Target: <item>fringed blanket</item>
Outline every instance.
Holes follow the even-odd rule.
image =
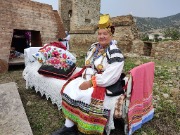
[[[153,90],[154,71],[154,63],[152,62],[148,62],[150,63],[146,63],[134,68],[130,71],[130,73],[132,77],[132,90],[129,108],[128,113],[128,124],[129,134],[131,134],[138,129],[141,128],[142,124],[152,119],[154,114],[154,110],[152,104],[152,97],[153,93],[152,88]]]

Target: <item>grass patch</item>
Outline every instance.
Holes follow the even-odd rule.
[[[180,100],[180,96],[179,92],[176,94],[172,94],[171,89],[178,89],[178,82],[177,84],[171,81],[179,80],[179,76],[178,72],[179,63],[173,62],[161,61],[152,59],[138,58],[126,58],[125,63],[124,72],[128,73],[127,72],[134,67],[145,62],[154,61],[156,66],[155,71],[155,77],[153,91],[154,91],[153,98],[154,96],[155,117],[149,122],[143,125],[142,128],[135,132],[134,135],[178,135],[180,132],[180,106],[179,102]],[[22,77],[22,72],[24,67],[17,68],[13,67],[9,72],[4,74],[0,74],[0,83],[16,82],[18,86],[18,90],[20,94],[22,102],[29,120],[34,135],[48,135],[63,125],[64,121],[64,118],[61,110],[58,110],[57,106],[53,105],[50,100],[47,100],[43,95],[43,97],[38,93],[31,89],[25,90],[25,81]],[[120,123],[116,122],[116,129],[110,135],[123,135],[123,127],[121,121]],[[77,59],[77,66],[81,68],[84,64],[84,58]],[[163,94],[168,94],[169,96],[168,98],[164,98]]]

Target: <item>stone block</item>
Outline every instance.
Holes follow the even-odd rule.
[[[16,84],[13,82],[9,82],[11,83],[1,84],[0,85],[0,111],[0,134],[3,135],[33,135],[31,128],[26,115],[20,96],[18,92]]]

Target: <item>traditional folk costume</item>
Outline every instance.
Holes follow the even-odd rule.
[[[76,124],[80,132],[87,134],[91,134],[102,135],[105,129],[108,135],[111,131],[109,130],[114,129],[114,125],[113,116],[114,112],[115,104],[120,95],[123,94],[123,90],[121,89],[113,91],[110,91],[110,86],[118,82],[122,72],[124,64],[124,57],[119,49],[116,45],[114,40],[112,40],[107,48],[103,48],[98,42],[91,45],[90,49],[87,53],[87,56],[85,60],[85,68],[77,74],[70,78],[64,86],[61,92],[63,101],[62,102],[62,110],[67,120],[69,120]],[[78,88],[83,82],[88,80],[92,80],[93,87],[86,89],[88,90],[82,90]],[[103,25],[110,24],[109,20],[106,18],[100,18],[106,23]]]

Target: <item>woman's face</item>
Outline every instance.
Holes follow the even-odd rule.
[[[99,29],[98,32],[98,42],[99,42],[101,46],[106,47],[109,45],[112,39],[112,35],[110,33],[107,29]]]

